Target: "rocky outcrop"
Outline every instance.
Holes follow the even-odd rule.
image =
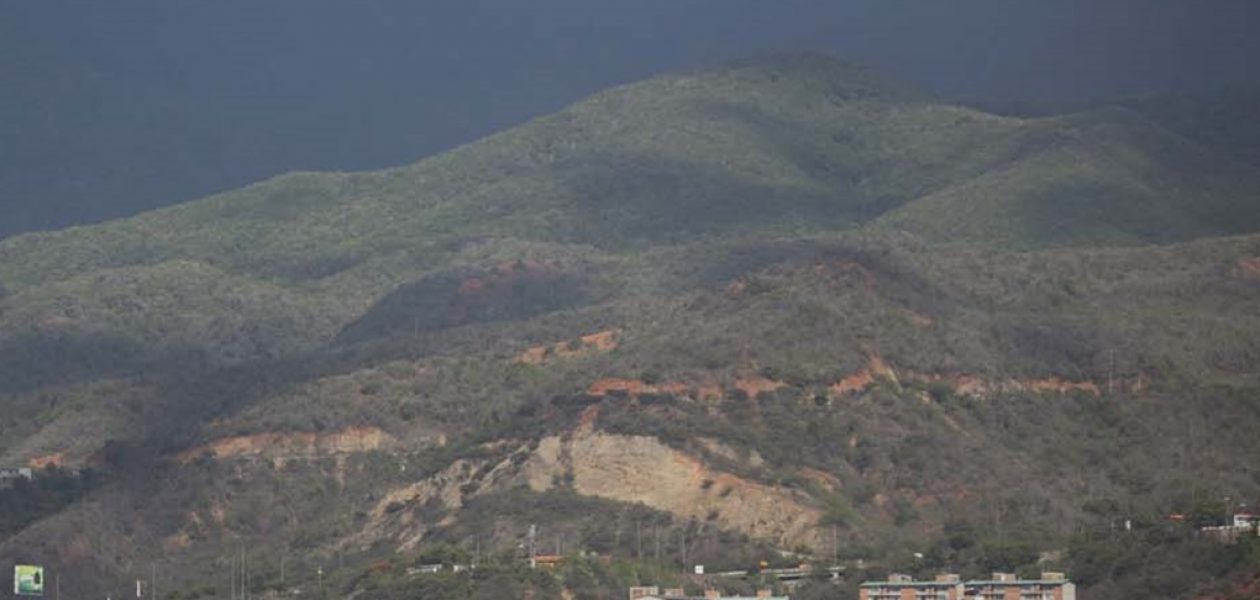
[[[610,434],[593,430],[591,423],[597,413],[591,410],[591,418],[570,435],[543,437],[532,450],[524,445],[508,458],[495,462],[459,460],[434,476],[388,493],[371,512],[371,524],[351,542],[366,546],[387,539],[409,549],[442,521],[425,520],[426,508],[440,508],[448,514],[458,510],[470,496],[523,486],[540,493],[566,484],[579,494],[621,502],[640,503],[683,519],[710,520],[725,528],[788,546],[816,546],[820,541],[815,530],[822,514],[803,493],[750,480],[711,468],[697,457],[670,447],[654,437]]]
[[[806,504],[806,498],[790,491],[711,469],[695,457],[669,447],[652,437],[615,435],[594,432],[565,440],[558,437],[545,438],[523,469],[530,488],[541,492],[552,487],[557,479],[571,477],[573,489],[581,494],[632,503],[640,503],[682,518],[711,519],[726,528],[787,545],[812,544],[821,512]]]

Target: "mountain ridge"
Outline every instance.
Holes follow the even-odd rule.
[[[175,585],[186,592],[214,585],[224,550],[244,541],[273,557],[291,553],[306,566],[349,560],[334,578],[339,591],[387,598],[401,581],[360,572],[375,560],[419,561],[442,544],[492,547],[509,554],[523,539],[516,522],[542,521],[567,545],[609,554],[640,579],[665,566],[628,541],[631,521],[703,542],[691,558],[733,569],[779,550],[867,559],[883,568],[1030,569],[1048,564],[1086,574],[1082,585],[1114,585],[1122,575],[1097,575],[1096,540],[1073,535],[1124,513],[1148,523],[1173,510],[1199,510],[1201,488],[1245,498],[1260,492],[1254,477],[1228,465],[1257,447],[1241,425],[1256,423],[1260,241],[1255,172],[1126,112],[1019,120],[954,106],[869,71],[816,55],[793,56],[629,83],[502,133],[411,165],[369,173],[291,174],[191,203],[108,224],[0,239],[0,407],[0,458],[96,469],[105,476],[81,497],[5,535],[0,558],[27,553],[116,584],[158,552],[182,569]],[[653,461],[670,460],[670,484],[707,507],[700,513],[608,482],[619,468],[650,474]],[[779,528],[766,538],[749,507],[774,502]],[[918,567],[898,562],[913,551],[932,558]],[[274,587],[275,564],[258,575]]]

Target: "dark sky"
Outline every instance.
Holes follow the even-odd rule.
[[[357,170],[405,163],[550,111],[598,89],[658,73],[780,51],[823,50],[917,82],[947,96],[995,99],[1077,100],[1174,91],[1201,91],[1260,82],[1260,0],[406,0],[73,1],[0,0],[0,235],[118,216],[227,189],[287,170]]]

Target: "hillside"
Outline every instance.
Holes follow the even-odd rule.
[[[0,526],[0,557],[59,565],[73,593],[114,589],[160,559],[171,594],[223,597],[233,548],[249,546],[259,591],[278,587],[280,555],[308,592],[315,566],[327,567],[333,588],[380,598],[404,593],[403,566],[446,551],[498,556],[493,576],[553,598],[559,584],[595,597],[639,579],[677,578],[682,559],[734,570],[789,550],[889,570],[1067,568],[1119,599],[1143,590],[1090,533],[1119,517],[1137,519],[1143,535],[1200,543],[1161,524],[1161,514],[1201,510],[1220,497],[1260,499],[1260,478],[1238,461],[1260,451],[1249,430],[1260,422],[1260,176],[1246,164],[1125,110],[1036,118],[1001,117],[941,102],[925,92],[826,56],[794,55],[651,79],[603,92],[562,111],[411,166],[371,173],[295,174],[122,221],[0,240],[0,457],[3,463],[90,467],[95,474],[37,502],[34,490],[0,496],[26,516]],[[587,566],[550,581],[519,573],[510,557],[533,522],[557,549],[609,554],[616,567]],[[1221,574],[1247,568],[1242,554],[1217,574],[1169,555],[1142,568],[1185,571],[1171,597],[1184,597]],[[455,579],[428,597],[461,597],[484,581]]]

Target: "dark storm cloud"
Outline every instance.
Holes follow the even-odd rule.
[[[775,51],[823,50],[873,66],[951,96],[1074,99],[1177,90],[1204,90],[1231,83],[1257,83],[1259,1],[1099,0],[856,1],[760,0],[458,0],[327,2],[313,0],[214,2],[72,2],[5,0],[0,21],[0,107],[6,124],[0,146],[0,197],[6,203],[0,233],[102,218],[197,196],[291,169],[363,169],[407,162],[552,110],[594,90],[668,70],[682,69]]]

